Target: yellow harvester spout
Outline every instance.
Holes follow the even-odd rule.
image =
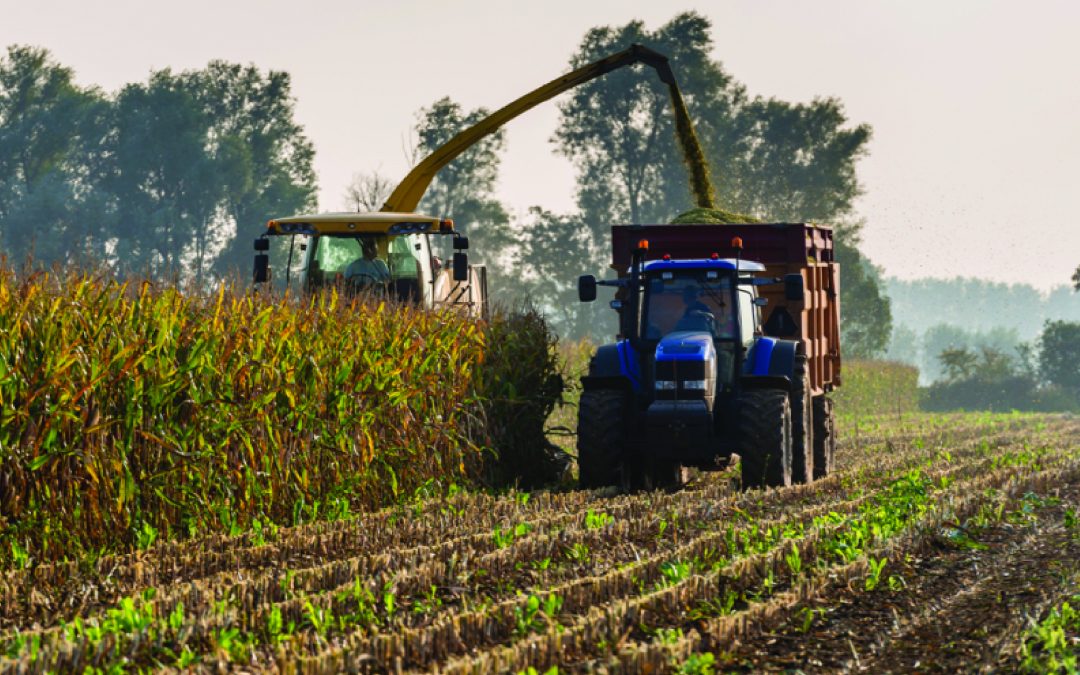
[[[507,122],[536,106],[566,91],[621,67],[640,62],[655,68],[662,82],[668,85],[676,120],[677,137],[690,173],[690,181],[695,203],[702,208],[714,208],[713,191],[708,166],[667,57],[646,47],[636,44],[623,51],[586,65],[556,79],[526,94],[456,135],[413,168],[392,193],[383,206],[381,211],[410,212],[415,210],[438,171],[483,137],[494,132]]]

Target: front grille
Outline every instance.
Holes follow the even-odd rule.
[[[655,380],[697,380],[706,379],[706,363],[703,361],[665,361],[657,361],[655,365]]]

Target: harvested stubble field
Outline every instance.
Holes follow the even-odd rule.
[[[1049,660],[1076,651],[1076,626],[1065,627],[1065,641],[1046,640],[1034,623],[1076,592],[1080,554],[1077,507],[1080,502],[1080,420],[1065,416],[909,415],[866,424],[858,442],[842,439],[837,473],[809,486],[740,493],[731,472],[702,478],[681,492],[626,495],[577,491],[503,494],[463,493],[363,515],[352,520],[157,545],[144,553],[102,558],[92,565],[54,563],[3,574],[0,592],[0,672],[26,672],[172,668],[287,672],[432,671],[463,673],[536,671],[705,672],[715,670],[898,671],[1046,670]]]

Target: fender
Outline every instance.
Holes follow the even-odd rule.
[[[627,340],[618,343],[600,346],[590,361],[588,375],[580,379],[584,390],[607,389],[622,389],[635,392],[640,386],[640,377],[636,354]]]
[[[748,351],[743,363],[741,381],[746,388],[772,387],[789,389],[794,378],[794,365],[799,346],[799,341],[778,339],[769,337],[757,337]]]

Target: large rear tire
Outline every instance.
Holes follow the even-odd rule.
[[[793,385],[791,395],[792,431],[792,482],[797,483],[811,483],[814,479],[814,420],[810,384],[807,372],[807,357],[798,355],[795,361]]]
[[[823,395],[813,398],[814,444],[814,478],[819,479],[833,473],[835,461],[836,439],[834,404],[832,400]]]
[[[792,418],[788,392],[764,389],[745,391],[742,396],[739,420],[739,450],[743,488],[790,486],[792,481]]]
[[[579,483],[582,488],[598,488],[620,484],[625,442],[625,425],[627,397],[623,391],[599,389],[583,392],[579,402],[577,438]]]

